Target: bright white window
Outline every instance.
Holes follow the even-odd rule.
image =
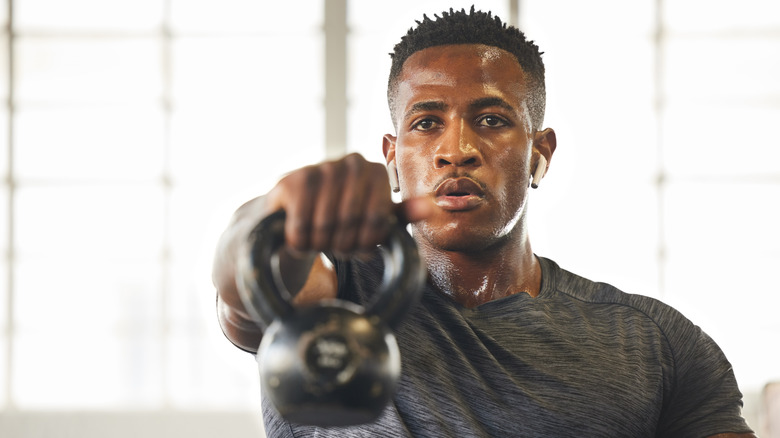
[[[282,4],[251,1],[80,1],[14,0],[11,34],[5,33],[0,48],[0,97],[12,95],[12,106],[3,106],[0,116],[0,170],[3,176],[0,245],[8,257],[0,269],[0,373],[0,410],[258,409],[259,398],[252,358],[229,345],[215,324],[214,293],[209,276],[214,243],[232,211],[249,197],[263,192],[286,170],[323,157],[322,1],[302,1],[294,20]]]

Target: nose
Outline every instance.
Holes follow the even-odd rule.
[[[478,139],[475,133],[466,122],[462,122],[453,126],[451,125],[439,139],[439,143],[436,149],[434,160],[436,168],[444,168],[448,166],[463,167],[477,167],[481,166],[483,161],[481,153],[478,147]]]

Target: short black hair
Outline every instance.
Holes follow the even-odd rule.
[[[533,129],[537,130],[541,129],[544,117],[546,96],[545,85],[545,69],[538,46],[533,41],[527,40],[523,32],[502,22],[500,18],[489,12],[475,11],[474,5],[468,13],[463,9],[459,11],[450,10],[439,15],[434,15],[435,21],[424,15],[422,21],[417,21],[417,28],[411,28],[396,46],[390,55],[392,59],[387,92],[388,104],[392,115],[398,79],[405,61],[415,52],[435,46],[461,44],[482,44],[502,49],[514,55],[527,76],[527,84],[529,91],[527,101],[531,114]]]

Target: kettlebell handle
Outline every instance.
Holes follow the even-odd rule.
[[[286,215],[284,211],[278,211],[264,218],[251,233],[242,251],[243,257],[239,257],[237,269],[237,284],[240,297],[247,310],[258,325],[263,329],[269,326],[274,320],[294,315],[296,310],[292,303],[292,296],[285,288],[281,277],[278,252],[284,244],[284,224]],[[390,327],[396,327],[406,314],[409,308],[419,300],[426,280],[427,270],[419,255],[416,243],[401,224],[392,226],[386,245],[381,246],[385,269],[382,283],[379,290],[364,308],[364,313],[367,317],[376,316]]]

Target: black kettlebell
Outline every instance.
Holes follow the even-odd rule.
[[[277,212],[267,217],[254,229],[247,243],[246,258],[239,261],[238,278],[239,292],[244,305],[265,332],[257,353],[263,394],[271,401],[283,418],[293,423],[323,426],[342,426],[369,423],[377,419],[395,392],[401,369],[400,354],[392,329],[401,321],[411,306],[419,300],[426,277],[426,270],[411,236],[400,225],[393,228],[386,246],[381,246],[385,268],[382,285],[370,303],[365,307],[341,300],[326,300],[304,307],[294,307],[281,279],[278,252],[284,241],[284,212]]]

